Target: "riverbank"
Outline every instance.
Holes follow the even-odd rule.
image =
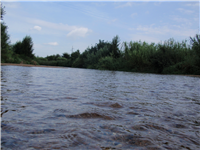
[[[1,63],[1,66],[18,66],[31,67],[40,67],[53,68],[68,68],[66,67],[52,66],[38,65],[26,64],[22,64],[8,63]]]

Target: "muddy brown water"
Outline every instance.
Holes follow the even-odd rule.
[[[175,150],[184,149],[195,150],[200,149],[200,78],[175,75],[163,75],[147,74],[112,71],[106,71],[70,68],[66,69],[62,68],[47,68],[31,67],[9,66],[1,66],[1,149],[13,149],[17,150],[28,149],[42,149],[46,150],[55,149],[95,149],[99,150],[116,149],[123,149],[160,150],[171,149]]]

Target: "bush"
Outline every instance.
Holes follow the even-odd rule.
[[[37,62],[41,65],[53,66],[57,66],[57,61],[39,61]]]
[[[200,57],[200,35],[196,34],[197,35],[193,38],[190,37],[191,42],[192,46],[192,48],[195,52],[198,57]]]
[[[116,63],[114,58],[110,56],[106,56],[106,57],[100,59],[98,65],[97,64],[98,68],[99,69],[114,70],[118,69],[117,68]]]
[[[78,58],[73,62],[72,67],[81,68],[83,68],[83,63],[84,65],[83,59],[81,59],[80,57]]]
[[[55,65],[60,66],[67,66],[68,61],[66,60],[57,60],[57,64]]]
[[[172,66],[178,63],[182,62],[186,60],[185,58],[187,58],[184,56],[189,56],[190,54],[190,48],[187,46],[186,41],[181,42],[183,43],[175,42],[174,39],[169,39],[169,40],[164,42],[164,44],[158,44],[157,46],[158,50],[155,53],[155,54],[150,57],[150,62],[151,62],[153,67],[157,74],[158,73],[162,73],[164,69],[169,67],[170,68],[171,68],[170,70],[172,70],[172,68],[170,66]],[[164,71],[165,73],[166,71],[166,70]]]

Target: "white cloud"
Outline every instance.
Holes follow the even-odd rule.
[[[77,28],[71,31],[67,34],[67,37],[85,37],[88,32],[89,32],[91,31],[87,28],[80,27],[82,28]]]
[[[77,12],[80,12],[90,17],[91,17],[103,20],[107,20],[111,19],[109,18],[109,14],[108,14],[104,11],[100,11],[100,10],[94,7],[92,7],[89,5],[83,3],[79,3],[73,4],[75,3],[72,3],[65,5],[67,8],[73,9]]]
[[[127,2],[127,3],[120,5],[119,5],[115,8],[119,8],[130,7],[132,6],[132,3],[131,2]]]
[[[40,31],[42,28],[39,26],[34,26],[34,29]]]
[[[59,45],[58,44],[57,42],[49,42],[51,43],[46,43],[44,44],[55,46]]]
[[[33,19],[27,18],[27,20],[28,22],[36,24],[42,26],[46,28],[54,29],[57,30],[68,31],[78,28],[75,26],[70,26],[66,24],[58,23],[47,22],[47,21],[37,19]]]
[[[64,33],[68,32],[67,37],[84,37],[88,34],[87,33],[91,32],[91,30],[85,27],[71,26],[66,24],[58,23],[54,23],[41,20],[35,19],[28,19],[27,17],[28,22],[40,25],[41,26],[45,27],[45,29],[49,28],[50,29],[54,32],[59,32],[59,31],[63,33]],[[37,28],[38,31],[39,27],[39,26],[38,25],[35,29]]]
[[[131,17],[133,17],[137,16],[137,13],[133,13],[132,15],[131,13]]]
[[[181,28],[181,26],[179,25],[171,25],[176,28]]]
[[[161,2],[155,2],[154,5],[156,6],[160,6],[161,4]]]
[[[150,34],[148,33],[160,34],[164,34],[164,32],[158,28],[156,27],[153,28],[152,26],[148,27],[150,26],[139,26],[135,29],[138,31],[141,31],[147,34],[147,33]]]
[[[185,26],[191,26],[195,24],[196,24],[195,19],[189,18],[191,19],[184,18],[177,16],[172,16],[171,19],[175,21],[180,24],[180,23]]]
[[[115,22],[119,19],[113,19],[107,22],[110,24]]]
[[[193,2],[189,4],[186,4],[186,6],[199,7],[199,2],[194,2],[196,3]]]
[[[194,21],[199,21],[199,18],[194,18]]]
[[[182,39],[187,39],[192,36],[192,37],[197,33],[198,29],[186,28],[182,27],[184,26],[171,25],[169,26],[154,27],[150,26],[139,26],[136,28],[132,28],[128,30],[134,31],[132,32],[135,34],[131,34],[131,40],[136,41],[142,40],[140,41],[144,42],[143,41],[150,43],[157,43],[165,40],[168,38],[174,37],[176,40],[176,37],[178,37]]]
[[[177,17],[173,17],[172,19],[178,22],[189,22],[189,20],[185,18]]]
[[[176,15],[172,15],[170,18],[178,23],[180,24],[178,25],[183,24],[181,25],[186,27],[187,26],[192,26],[197,23],[198,19],[199,21],[198,17],[193,16],[195,17],[188,17],[190,18],[183,17],[185,18]]]
[[[18,8],[19,7],[19,3],[6,3],[6,8]]]
[[[138,1],[131,1],[125,2],[127,1],[121,2],[122,1],[118,2],[120,1],[115,1],[115,5],[118,5],[114,8],[120,8],[129,7],[141,5],[144,5],[150,2],[150,0],[142,0]]]
[[[148,43],[156,43],[160,42],[160,39],[159,38],[155,38],[150,35],[140,34],[133,34],[135,35],[131,35],[131,40],[134,41],[139,41],[144,42],[144,41]]]
[[[194,13],[194,11],[190,10],[188,10],[181,8],[176,9],[183,13],[188,14]]]
[[[163,35],[161,36],[169,35],[173,37],[176,37],[177,35],[182,36],[187,38],[196,34],[197,30],[183,27],[175,27],[174,25],[170,26],[153,27],[152,25],[150,26],[138,26],[137,28],[133,29],[130,30],[135,30],[147,35]]]
[[[191,26],[193,24],[191,20],[188,19],[175,16],[171,18],[173,19],[171,20],[173,20],[179,23],[180,25],[180,23],[184,23],[185,26],[189,26],[187,25]]]
[[[102,2],[101,3],[97,2],[92,2],[97,6],[101,6],[99,7],[104,6],[107,4]]]

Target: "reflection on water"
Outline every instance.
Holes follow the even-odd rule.
[[[50,68],[7,66],[1,66],[1,115],[2,119],[1,126],[1,143],[2,149],[102,149],[146,149],[150,150],[165,149],[200,149],[200,86],[200,78],[174,75],[159,75],[134,73],[111,71],[104,71],[84,69],[62,68]]]

